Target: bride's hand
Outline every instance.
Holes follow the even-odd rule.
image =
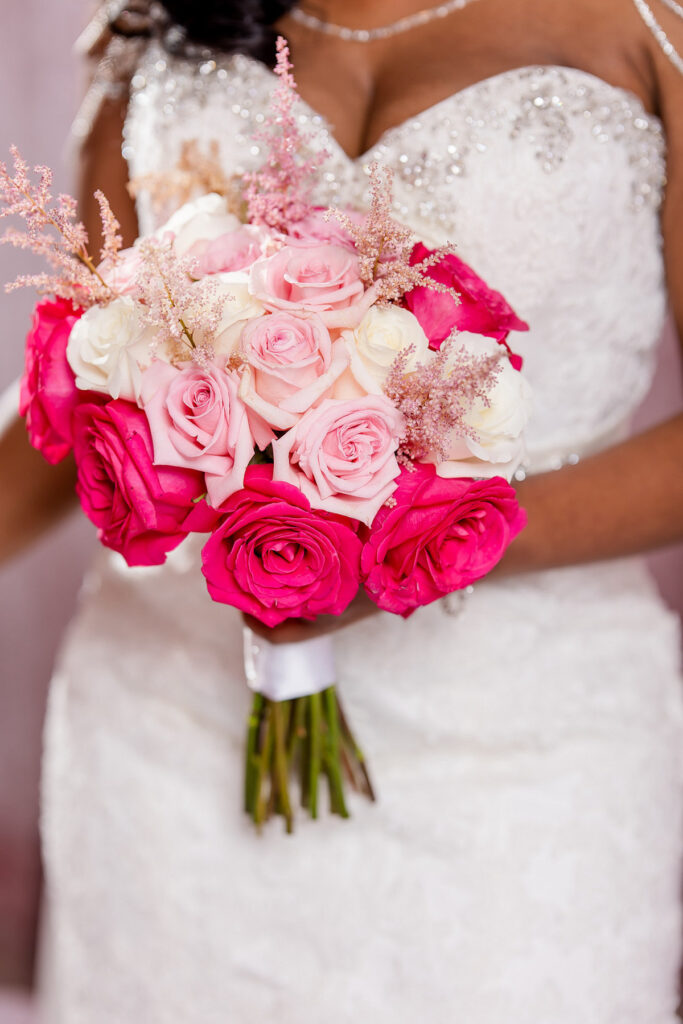
[[[361,589],[358,594],[344,612],[340,616],[321,615],[313,622],[297,619],[288,620],[275,627],[268,627],[250,615],[243,614],[244,623],[257,635],[274,644],[298,642],[338,631],[354,623],[378,613],[379,609]]]

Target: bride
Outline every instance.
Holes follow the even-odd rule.
[[[319,184],[318,200],[362,207],[371,160],[395,169],[396,215],[433,243],[454,239],[461,254],[532,326],[519,345],[536,397],[526,477],[516,483],[530,522],[492,578],[482,582],[462,605],[437,602],[404,621],[357,604],[342,619],[264,631],[275,642],[334,632],[341,690],[374,768],[378,804],[353,803],[351,820],[300,821],[294,841],[274,826],[258,837],[238,809],[247,693],[242,674],[240,617],[205,594],[191,538],[158,569],[131,569],[104,550],[88,579],[52,685],[46,733],[43,828],[50,911],[46,1024],[249,1023],[273,1016],[285,1024],[373,1022],[452,1024],[675,1024],[680,957],[683,729],[677,629],[635,553],[681,537],[683,519],[683,416],[629,438],[628,422],[650,382],[667,294],[683,326],[683,10],[667,0],[501,0],[453,0],[421,13],[421,0],[190,3],[168,0],[147,22],[115,5],[114,44],[96,82],[106,97],[84,144],[84,189],[104,188],[132,240],[139,231],[124,185],[173,168],[187,140],[218,144],[225,174],[243,173],[259,159],[252,137],[272,92],[273,24],[289,39],[301,95],[300,118],[331,155]],[[70,501],[73,469],[38,465],[16,427],[3,440],[2,458],[26,466],[21,487],[1,499],[6,546],[24,544]],[[131,46],[137,55],[129,93],[117,97],[111,84]],[[142,233],[156,226],[153,203],[143,189],[136,208]]]

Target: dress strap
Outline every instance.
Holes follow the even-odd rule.
[[[683,58],[669,38],[664,30],[657,20],[652,10],[645,0],[632,0],[642,19],[653,35],[664,53],[678,71],[683,75]],[[683,21],[683,6],[675,0],[662,0],[661,2]]]
[[[77,147],[87,140],[104,100],[126,96],[131,78],[154,31],[155,24],[161,17],[155,13],[155,5],[145,0],[104,0],[74,44],[74,51],[78,56],[94,58],[96,62],[90,83],[72,124],[70,134],[71,145]]]

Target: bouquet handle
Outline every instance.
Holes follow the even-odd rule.
[[[244,664],[247,681],[254,694],[247,732],[245,776],[245,810],[259,828],[273,813],[284,816],[287,832],[292,832],[294,819],[289,781],[292,775],[299,775],[301,802],[313,818],[318,817],[319,804],[318,793],[320,775],[328,777],[330,812],[349,818],[344,791],[344,778],[356,790],[375,800],[364,756],[349,726],[334,685],[336,676],[332,636],[323,636],[296,643],[272,644],[244,627]]]

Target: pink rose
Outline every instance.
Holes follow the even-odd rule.
[[[463,478],[445,479],[437,476],[433,466],[415,463],[412,471],[402,470],[397,489],[394,493],[395,507],[380,509],[367,536],[361,558],[361,568],[368,596],[382,609],[408,617],[417,607],[430,603],[483,577],[498,563],[509,544],[526,524],[526,513],[519,507],[513,488],[501,477],[477,481]]]
[[[460,295],[460,305],[450,295],[437,292],[427,287],[414,288],[405,295],[405,305],[417,318],[427,335],[431,349],[438,349],[454,328],[460,331],[492,337],[509,349],[506,340],[511,330],[526,331],[530,328],[521,320],[500,293],[491,289],[469,266],[453,254],[448,254],[426,272],[430,278],[455,289]],[[411,264],[418,263],[433,252],[419,242],[413,249],[411,256]],[[511,353],[516,370],[521,368],[521,358]]]
[[[137,290],[137,282],[144,265],[140,251],[134,247],[119,251],[116,260],[106,259],[98,266],[97,270],[104,280],[114,291],[117,295],[121,296],[134,294]]]
[[[85,514],[98,528],[98,536],[103,544],[121,553],[129,565],[154,565],[164,563],[167,552],[176,547],[190,531],[186,519],[204,492],[204,482],[201,474],[184,468],[155,467],[152,462],[153,454],[152,440],[145,413],[131,403],[120,399],[103,404],[81,404],[74,415],[74,451],[78,473],[76,488]]]
[[[312,506],[362,521],[369,527],[381,505],[387,500],[396,488],[395,480],[400,471],[395,454],[405,426],[403,416],[385,396],[369,396],[348,401],[325,400],[317,408],[309,410],[294,428],[273,443],[274,479],[292,483],[306,495]]]
[[[257,261],[250,269],[250,292],[269,309],[299,311],[303,309],[318,313],[328,327],[353,327],[358,323],[375,297],[371,290],[366,293],[359,275],[358,256],[346,247],[329,244],[290,243],[268,258]]]
[[[242,485],[245,470],[254,453],[254,439],[250,429],[246,408],[238,396],[239,378],[235,372],[228,372],[217,366],[201,367],[191,363],[180,369],[161,361],[154,361],[142,375],[141,402],[149,422],[153,443],[155,465],[176,466],[202,471],[206,476],[206,487],[211,504],[216,507]]]
[[[185,255],[195,261],[196,272],[199,277],[220,273],[238,271],[249,267],[257,260],[262,257],[264,245],[271,236],[268,232],[256,226],[244,225],[237,229],[210,240],[201,239],[193,244]]]
[[[310,244],[331,244],[355,250],[355,246],[351,237],[335,216],[326,217],[327,208],[323,207],[312,208],[310,213],[303,219],[292,224],[289,230],[289,236]],[[347,210],[345,212],[349,219],[357,223],[362,222],[363,216],[355,211]]]
[[[286,430],[297,423],[302,413],[328,393],[334,382],[343,373],[349,362],[348,352],[342,340],[332,341],[325,325],[317,314],[301,312],[295,313],[282,311],[248,321],[242,333],[240,345],[241,354],[246,363],[242,370],[240,398],[274,429]]]
[[[221,523],[204,546],[202,554],[203,570],[211,598],[251,614],[270,627],[292,618],[314,619],[319,614],[340,615],[358,591],[361,542],[349,525],[333,515],[311,511],[308,500],[298,489],[284,482],[272,480],[272,466],[258,465],[247,469],[244,489],[232,495],[226,503]]]
[[[69,301],[58,299],[54,301],[42,301],[35,308],[31,329],[27,335],[25,357],[25,371],[21,381],[19,412],[25,419],[30,442],[51,464],[59,463],[71,450],[73,441],[72,415],[80,399],[73,374],[66,359],[66,347],[72,327],[82,314],[82,310],[75,310]]]

